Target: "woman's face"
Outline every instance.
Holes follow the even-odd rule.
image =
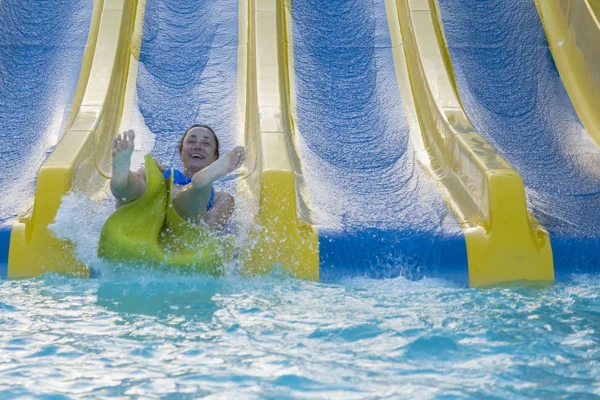
[[[190,129],[184,138],[181,156],[184,168],[198,171],[206,167],[216,160],[216,141],[213,133],[208,129],[204,127],[195,127]]]

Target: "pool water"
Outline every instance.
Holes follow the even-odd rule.
[[[538,287],[518,286],[477,289],[462,288],[448,281],[427,279],[413,281],[402,278],[379,280],[356,278],[327,282],[302,281],[277,270],[268,275],[250,279],[237,276],[235,264],[227,265],[225,277],[185,276],[160,271],[150,266],[115,266],[98,259],[96,252],[101,226],[114,209],[114,201],[108,197],[98,204],[85,196],[70,193],[63,200],[52,229],[57,236],[75,243],[77,257],[100,273],[98,278],[85,280],[50,274],[33,279],[0,281],[0,398],[202,398],[337,398],[350,399],[571,398],[600,398],[600,277],[577,275],[568,282]],[[415,266],[397,266],[409,270]]]
[[[404,279],[378,280],[357,278],[331,283],[302,281],[278,272],[248,280],[232,274],[219,279],[196,276],[180,276],[144,269],[106,269],[100,278],[83,280],[50,274],[34,279],[0,282],[0,398],[89,398],[115,396],[126,398],[338,398],[351,399],[374,398],[597,398],[600,394],[600,347],[600,279],[585,276],[575,277],[571,283],[538,288],[519,287],[484,289],[458,288],[447,282],[430,280],[410,281]]]

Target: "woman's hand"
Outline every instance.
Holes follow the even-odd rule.
[[[113,161],[112,159],[113,165],[111,184],[113,191],[118,191],[126,187],[129,175],[131,159],[134,148],[134,143],[135,135],[133,130],[121,133],[114,139],[112,151]]]
[[[118,135],[114,140],[112,150],[113,160],[113,167],[111,179],[111,191],[118,201],[117,205],[121,205],[141,197],[145,190],[146,185],[143,174],[130,172],[130,165],[134,146],[135,134],[133,130],[129,130]]]

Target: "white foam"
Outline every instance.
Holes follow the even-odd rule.
[[[107,195],[103,200],[97,202],[80,193],[70,192],[63,197],[54,222],[48,228],[60,239],[70,241],[75,247],[75,252],[76,258],[92,268],[102,263],[97,256],[97,249],[101,231],[105,222],[115,209],[115,200]]]
[[[80,193],[70,192],[63,197],[54,223],[48,226],[57,238],[71,242],[74,246],[76,258],[91,268],[102,273],[102,275],[110,274],[111,275],[123,273],[122,269],[123,265],[111,263],[101,259],[97,256],[98,244],[102,229],[107,219],[115,210],[115,200],[108,193],[101,201],[95,201]],[[243,207],[237,207],[232,220],[226,228],[226,232],[234,234],[238,242],[235,247],[243,246],[247,238],[246,234],[251,222],[251,218],[243,212]],[[224,265],[225,275],[235,275],[238,267],[237,260],[233,261]],[[140,265],[130,267],[147,271],[155,268],[151,265]]]

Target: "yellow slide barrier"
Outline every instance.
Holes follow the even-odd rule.
[[[62,198],[70,189],[93,197],[105,190],[107,185],[106,172],[110,161],[111,141],[118,129],[122,111],[132,49],[132,39],[137,13],[143,10],[144,0],[95,0],[88,40],[83,58],[81,71],[67,132],[40,169],[37,180],[33,208],[20,215],[12,229],[8,265],[9,278],[32,277],[47,272],[69,273],[84,277],[89,275],[89,269],[74,258],[72,245],[56,239],[47,228],[54,220]]]
[[[396,71],[406,113],[418,158],[433,178],[460,222],[466,238],[470,287],[476,287],[521,280],[552,281],[554,276],[551,248],[548,233],[527,211],[523,179],[490,145],[472,125],[465,113],[456,92],[445,43],[438,20],[434,0],[385,0]]]
[[[289,74],[285,48],[286,14],[282,0],[248,0],[240,2],[240,20],[248,23],[240,25],[240,44],[247,43],[247,47],[239,52],[239,87],[245,88],[245,126],[243,130],[248,151],[256,156],[247,162],[252,164],[249,177],[241,181],[239,187],[240,192],[248,194],[256,203],[256,227],[249,233],[249,245],[239,253],[244,273],[268,272],[273,265],[278,265],[283,269],[298,277],[315,280],[319,279],[318,235],[316,230],[302,209],[305,202],[302,198],[298,180],[301,174],[292,142],[293,133],[289,105]]]
[[[550,49],[564,85],[578,115],[583,125],[599,147],[600,145],[600,0],[535,0],[536,6],[546,33]]]

